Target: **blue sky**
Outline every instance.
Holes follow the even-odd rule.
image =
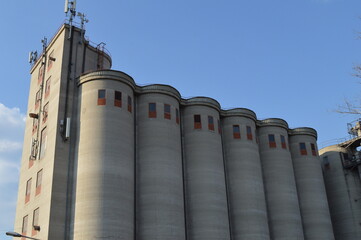
[[[124,71],[133,77],[139,85],[158,83],[168,84],[178,89],[183,97],[204,96],[215,98],[224,109],[244,107],[255,111],[259,119],[277,117],[285,119],[292,128],[306,126],[315,128],[319,135],[319,146],[335,143],[335,139],[347,137],[346,123],[356,120],[357,116],[341,115],[332,111],[346,99],[360,103],[360,80],[352,76],[354,65],[361,64],[359,32],[361,32],[361,1],[351,0],[260,0],[256,1],[232,0],[184,0],[180,1],[152,0],[107,0],[103,1],[77,0],[77,10],[86,14],[90,21],[86,26],[86,35],[95,43],[105,42],[113,60],[113,69]],[[21,156],[22,135],[27,108],[30,66],[27,60],[29,51],[42,49],[40,40],[45,36],[50,39],[65,20],[64,0],[7,1],[0,16],[1,35],[0,39],[2,56],[0,60],[1,87],[0,92],[0,203],[0,240],[5,231],[13,230],[19,164]]]

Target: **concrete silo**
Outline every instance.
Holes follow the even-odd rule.
[[[94,72],[81,76],[79,82],[79,118],[76,183],[75,213],[74,220],[74,239],[100,239],[104,238],[117,239],[134,239],[134,233],[134,112],[128,106],[128,98],[132,102],[134,98],[133,93],[134,83],[132,78],[121,72],[107,70]]]
[[[355,156],[349,148],[352,143],[346,143],[346,145],[334,145],[324,148],[319,151],[324,175],[324,179],[330,211],[335,237],[336,240],[348,240],[361,239],[361,188],[359,170],[351,163],[354,161],[360,160],[360,156]]]
[[[305,239],[310,240],[329,240],[334,239],[333,230],[329,210],[321,166],[318,156],[316,138],[317,140],[317,133],[314,129],[308,128],[297,128],[291,130],[289,139],[296,181],[302,219]]]
[[[233,240],[261,240],[270,239],[269,233],[266,204],[262,174],[262,170],[258,146],[256,136],[256,114],[250,110],[246,109],[235,109],[222,112],[222,126],[223,132],[222,136],[224,145],[225,158],[230,216],[231,231]]]
[[[137,131],[137,137],[136,180],[136,210],[137,234],[136,239],[140,240],[157,239],[185,240],[185,229],[183,175],[182,150],[180,125],[179,116],[179,107],[180,95],[177,90],[169,86],[163,85],[152,85],[139,88],[139,93],[137,99]]]
[[[288,144],[288,124],[282,119],[273,118],[264,120],[258,122],[259,128],[258,130],[259,138],[260,153],[263,173],[263,177],[265,188],[269,226],[271,239],[280,240],[287,240],[291,239],[300,240],[304,239],[302,223],[293,168],[292,160]]]
[[[186,200],[186,223],[188,240],[230,240],[230,235],[227,200],[224,165],[222,150],[222,144],[221,135],[217,128],[219,117],[219,103],[212,99],[203,97],[199,97],[185,100],[182,117],[184,142],[185,174]]]

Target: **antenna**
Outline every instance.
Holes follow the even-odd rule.
[[[37,51],[31,51],[30,53],[29,51],[29,56],[28,60],[30,64],[36,63],[35,62],[37,59]]]
[[[69,3],[68,0],[65,0],[65,4],[64,11],[66,13],[68,13],[69,9],[68,7]]]

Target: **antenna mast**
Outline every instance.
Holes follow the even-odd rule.
[[[71,38],[71,31],[73,20],[76,15],[76,0],[71,1],[67,0],[65,0],[65,4],[64,11],[66,14],[67,17],[69,12],[69,19],[70,31],[69,38]]]

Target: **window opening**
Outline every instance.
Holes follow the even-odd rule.
[[[148,106],[149,104],[148,109],[148,117],[151,118],[156,118],[157,116],[156,107],[156,103],[149,103]]]
[[[36,235],[37,231],[34,228],[34,226],[39,226],[39,208],[36,208],[33,212],[33,222],[32,227],[33,225],[32,232],[32,236]]]
[[[42,82],[44,74],[44,64],[41,64],[40,69],[39,67],[38,78],[38,84],[40,84]]]
[[[285,141],[285,136],[281,135],[280,134],[281,142],[281,146],[283,149],[287,149],[286,140]]]
[[[45,89],[45,98],[49,96],[50,92],[51,78],[50,76],[46,82]]]
[[[46,152],[47,144],[47,129],[46,127],[42,130],[41,134],[41,138],[40,149],[39,159],[42,159],[44,156]]]
[[[201,121],[201,117],[198,113],[197,115],[194,115],[194,129],[201,129],[202,127]]]
[[[214,121],[213,116],[208,116],[208,129],[212,131],[214,131]]]
[[[28,215],[27,215],[23,217],[22,230],[22,235],[26,235],[27,231],[28,221]]]
[[[115,91],[114,96],[114,106],[118,107],[122,107],[122,93],[118,91]]]
[[[246,127],[247,133],[247,139],[249,140],[253,140],[252,128],[249,126]]]
[[[306,144],[304,142],[300,142],[302,143],[299,143],[300,150],[300,154],[303,155],[307,155]]]
[[[272,148],[276,148],[276,146],[275,135],[273,134],[269,134],[268,137],[269,143],[269,147]]]
[[[129,95],[127,101],[128,99],[128,110],[131,114],[132,110],[132,100],[130,96]]]
[[[104,89],[99,89],[98,92],[98,100],[97,104],[100,105],[106,105],[106,90]]]
[[[42,111],[43,117],[42,121],[44,124],[47,120],[48,116],[48,109],[49,103],[46,103],[43,108],[43,113]]]
[[[221,134],[221,124],[219,119],[217,119],[218,129],[218,133]]]
[[[168,104],[164,104],[164,118],[167,119],[171,119],[171,106]]]
[[[241,138],[240,131],[240,126],[238,125],[233,125],[233,138],[235,139],[239,139]]]
[[[316,148],[314,143],[311,143],[311,148],[312,154],[313,156],[317,156]]]
[[[176,109],[176,122],[178,125],[180,120],[179,115],[179,109]]]
[[[27,181],[26,185],[25,198],[25,203],[29,202],[30,198],[31,191],[31,187],[32,179],[31,178]]]
[[[40,194],[41,190],[42,180],[43,171],[41,168],[40,172],[39,170],[37,174],[36,185],[36,195]]]

